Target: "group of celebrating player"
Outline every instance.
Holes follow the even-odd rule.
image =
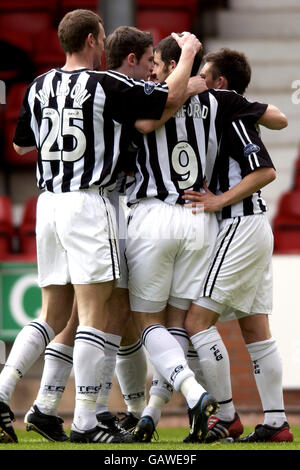
[[[66,54],[66,64],[36,78],[26,91],[14,138],[14,149],[21,155],[38,148],[37,184],[42,191],[38,199],[36,224],[38,279],[42,292],[42,309],[39,317],[24,327],[17,337],[0,376],[0,442],[17,442],[10,403],[16,384],[45,350],[45,363],[40,388],[34,404],[25,417],[26,429],[38,432],[49,440],[93,443],[150,442],[164,407],[176,390],[185,395],[191,430],[185,441],[198,443],[230,438],[245,442],[294,440],[285,416],[282,388],[282,367],[276,343],[269,329],[268,317],[272,309],[272,231],[265,214],[266,206],[259,190],[275,178],[273,163],[259,136],[258,124],[277,130],[287,126],[286,117],[274,106],[250,101],[243,97],[251,77],[250,67],[243,53],[226,49],[205,55],[200,73],[203,46],[192,33],[172,34],[153,48],[152,35],[132,27],[120,27],[106,38],[101,17],[88,10],[75,10],[65,15],[58,28],[59,39]],[[216,326],[217,320],[227,320],[238,318],[243,337],[255,367],[255,379],[266,419],[249,435],[241,438],[243,427],[232,399],[229,356]],[[73,366],[75,381],[75,409],[69,438],[56,411]],[[127,406],[123,419],[118,419],[108,408],[109,395],[115,371]],[[153,382],[146,402],[146,349],[154,369]],[[106,71],[99,71],[105,43]],[[122,204],[124,197],[130,210],[126,218]]]

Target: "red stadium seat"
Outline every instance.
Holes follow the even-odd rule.
[[[192,27],[192,16],[187,10],[155,9],[142,9],[137,11],[136,20],[138,28],[145,31],[151,31],[152,33],[155,44],[168,35],[173,32],[191,31]]]
[[[13,139],[17,123],[17,119],[13,120],[5,121],[4,146],[4,158],[6,163],[10,165],[24,167],[32,167],[36,164],[37,158],[37,152],[38,151],[34,150],[23,155],[18,155],[13,147]]]
[[[59,0],[15,0],[0,0],[0,12],[22,10],[20,11],[33,10],[41,10],[54,11],[58,8]]]
[[[274,253],[300,253],[300,190],[295,190],[283,194],[280,199],[278,208],[278,212],[273,221],[274,241]]]
[[[277,214],[274,220],[274,227],[281,226],[289,224],[290,225],[294,223],[300,223],[300,191],[295,190],[283,194],[280,199]]]
[[[199,0],[136,0],[137,9],[148,8],[160,8],[171,9],[178,8],[188,10],[193,13],[196,13],[198,10]]]
[[[65,62],[65,54],[60,44],[57,33],[57,30],[53,28],[53,29],[42,32],[39,36],[39,40],[35,44],[33,52],[33,59],[36,66],[38,75],[46,72],[52,68],[59,67],[63,66]]]
[[[12,240],[14,233],[14,229],[12,219],[12,207],[11,200],[7,195],[2,195],[0,198],[0,259],[4,259],[11,253],[12,247]]]
[[[60,6],[63,8],[67,7],[73,9],[79,8],[90,9],[97,9],[99,5],[99,1],[97,0],[60,0]]]
[[[69,11],[80,8],[88,9],[97,12],[99,5],[99,1],[97,0],[60,0],[60,6],[61,14],[62,16],[66,14]]]
[[[14,84],[18,82],[22,82],[26,81],[31,82],[34,78],[36,74],[36,70],[32,60],[33,48],[33,44],[34,42],[31,36],[23,32],[17,32],[14,30],[0,28],[0,48],[2,55],[0,65],[0,77],[5,82],[7,91]]]
[[[22,220],[18,231],[20,250],[20,254],[31,254],[36,256],[36,237],[35,232],[36,218],[36,214],[37,196],[33,196],[27,200],[25,204],[24,209]]]
[[[49,12],[45,11],[35,11],[25,12],[17,10],[13,12],[5,12],[0,14],[0,30],[9,30],[13,32],[17,35],[20,33],[23,34],[25,33],[32,37],[35,37],[35,41],[39,39],[35,36],[44,31],[52,28],[53,21],[52,16]]]
[[[294,190],[300,190],[300,158],[298,158],[295,165],[294,182]]]
[[[294,190],[296,190],[300,191],[300,168],[299,170],[295,172],[294,179]]]
[[[5,120],[5,104],[0,103],[0,134],[2,138],[3,129]]]
[[[28,54],[31,55],[33,50],[33,42],[31,37],[24,33],[20,32],[16,34],[15,30],[7,29],[0,29],[0,40],[6,42],[15,46],[24,51]]]
[[[274,229],[274,254],[300,254],[300,223],[298,227],[288,228],[280,228]]]
[[[10,89],[7,94],[6,105],[6,113],[5,118],[8,120],[14,119],[18,117],[21,108],[25,93],[29,84],[30,83],[21,82],[23,83],[18,83],[13,85]]]
[[[4,119],[4,159],[8,164],[22,166],[32,166],[36,163],[37,157],[37,153],[35,150],[22,156],[18,155],[13,148],[13,139],[18,117],[26,90],[28,85],[27,83],[17,83],[11,87],[7,95],[6,109]]]

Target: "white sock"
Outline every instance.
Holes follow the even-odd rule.
[[[261,400],[265,418],[264,419],[264,423],[274,427],[280,427],[286,419],[283,399],[282,380],[282,364],[275,339],[271,338],[264,341],[247,344],[247,348],[254,366],[254,377]]]
[[[58,407],[73,366],[73,347],[58,343],[52,342],[46,347],[44,358],[44,366],[43,373],[37,397],[34,403],[39,409],[43,413],[50,415],[56,416]]]
[[[152,363],[154,367],[175,390],[180,390],[182,381],[186,378],[195,375],[188,367],[184,352],[183,350],[174,337],[170,334],[166,328],[158,324],[156,325],[152,325],[144,330],[142,335],[142,339],[149,354]]]
[[[146,391],[147,369],[147,360],[144,346],[142,344],[140,339],[138,341],[130,345],[124,346],[120,346],[117,356],[116,369],[116,373],[124,400],[126,404],[128,412],[130,412],[137,418],[141,418],[142,412],[146,405]]]
[[[155,368],[153,375],[153,378],[151,387],[149,391],[150,398],[147,406],[143,413],[143,417],[146,413],[146,415],[151,416],[156,426],[160,418],[163,406],[170,401],[173,393],[173,388]],[[180,345],[186,355],[188,347],[189,342],[189,338],[185,329],[174,327],[169,327],[168,330]]]
[[[105,345],[104,354],[105,352],[104,364],[101,373],[100,385],[100,389],[97,397],[96,406],[96,414],[104,412],[108,410],[108,404],[114,376],[116,364],[116,357],[119,347],[121,340],[120,336],[108,333],[105,333]]]
[[[190,368],[194,373],[197,381],[199,383],[207,390],[207,388],[202,371],[200,365],[200,363],[198,355],[193,346],[190,346],[187,352],[187,358],[188,364]]]
[[[154,395],[150,396],[150,397],[148,405],[145,408],[142,414],[142,416],[150,416],[153,420],[155,427],[156,427],[160,419],[162,410],[166,403],[164,399]]]
[[[150,396],[155,396],[163,400],[165,404],[169,402],[172,396],[173,392],[173,388],[155,368],[153,375],[153,378],[151,387],[149,392]],[[189,338],[185,329],[174,327],[169,327],[168,330],[171,334],[181,346],[185,355],[188,348]],[[159,404],[161,402],[158,400]]]
[[[73,423],[79,430],[88,430],[93,428],[97,425],[96,410],[96,401],[100,389],[101,371],[103,367],[105,358],[104,350],[105,344],[105,333],[97,329],[86,326],[79,326],[76,333],[73,357],[76,393],[76,402]]]
[[[189,337],[185,329],[184,328],[172,327],[168,327],[168,330],[177,341],[179,343],[183,350],[185,355],[187,354],[189,343]]]
[[[200,362],[200,366],[208,392],[215,397],[220,406],[217,416],[226,421],[230,421],[234,418],[235,410],[232,400],[232,394],[230,374],[230,365],[228,353],[221,337],[216,327],[213,326],[208,329],[200,332],[192,336],[191,339],[194,348],[197,352]]]
[[[15,339],[13,346],[5,365],[0,375],[0,401],[4,401],[5,403],[9,404],[17,383],[26,373],[43,352],[50,341],[54,338],[55,334],[53,330],[48,324],[41,320],[38,319],[31,322],[22,329]]]
[[[185,378],[181,384],[180,386],[180,390],[185,397],[189,408],[194,408],[195,406],[198,402],[202,394],[206,392],[206,390],[195,380],[194,376],[190,376],[186,378]]]

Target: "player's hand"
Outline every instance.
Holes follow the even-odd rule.
[[[186,48],[188,48],[192,50],[195,54],[202,49],[202,44],[195,35],[189,32],[184,32],[180,34],[174,33],[171,34],[173,38],[174,39],[175,39],[181,49]]]
[[[207,88],[205,80],[199,75],[198,75],[190,78],[188,84],[187,91],[190,97],[191,96],[198,94],[199,94],[207,90],[209,88]]]
[[[191,33],[189,32],[183,32],[181,33],[171,33],[171,37],[172,35],[173,39],[175,39],[179,46],[179,47],[183,48],[182,47],[186,42],[191,35]]]
[[[216,195],[209,190],[205,182],[204,183],[203,188],[205,192],[202,193],[197,191],[189,190],[185,190],[183,198],[186,200],[192,201],[184,205],[193,209],[192,212],[194,214],[201,212],[216,212],[220,210],[224,207],[222,199],[222,194]]]

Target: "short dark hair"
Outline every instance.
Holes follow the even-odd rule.
[[[214,80],[223,75],[228,81],[228,88],[235,91],[240,94],[243,94],[248,86],[251,79],[251,68],[247,58],[243,53],[227,48],[223,48],[218,51],[206,54],[203,59],[205,63],[212,63],[211,68],[212,76]]]
[[[78,9],[69,12],[63,17],[58,26],[58,36],[62,47],[65,53],[73,54],[72,53],[80,52],[84,47],[87,36],[91,33],[97,40],[100,30],[100,23],[103,24],[101,17],[97,14],[89,10]]]
[[[181,54],[181,49],[175,39],[171,36],[167,36],[167,37],[163,39],[156,45],[154,49],[156,52],[160,52],[161,56],[161,59],[164,63],[167,67],[173,59],[177,64]],[[191,73],[191,76],[197,75],[202,59],[202,48],[195,56],[195,57]]]
[[[121,26],[108,36],[105,43],[106,65],[107,69],[115,69],[120,67],[123,61],[130,53],[134,53],[138,61],[139,61],[148,47],[153,45],[153,38],[151,32],[147,31],[142,31],[135,27],[129,26]]]

